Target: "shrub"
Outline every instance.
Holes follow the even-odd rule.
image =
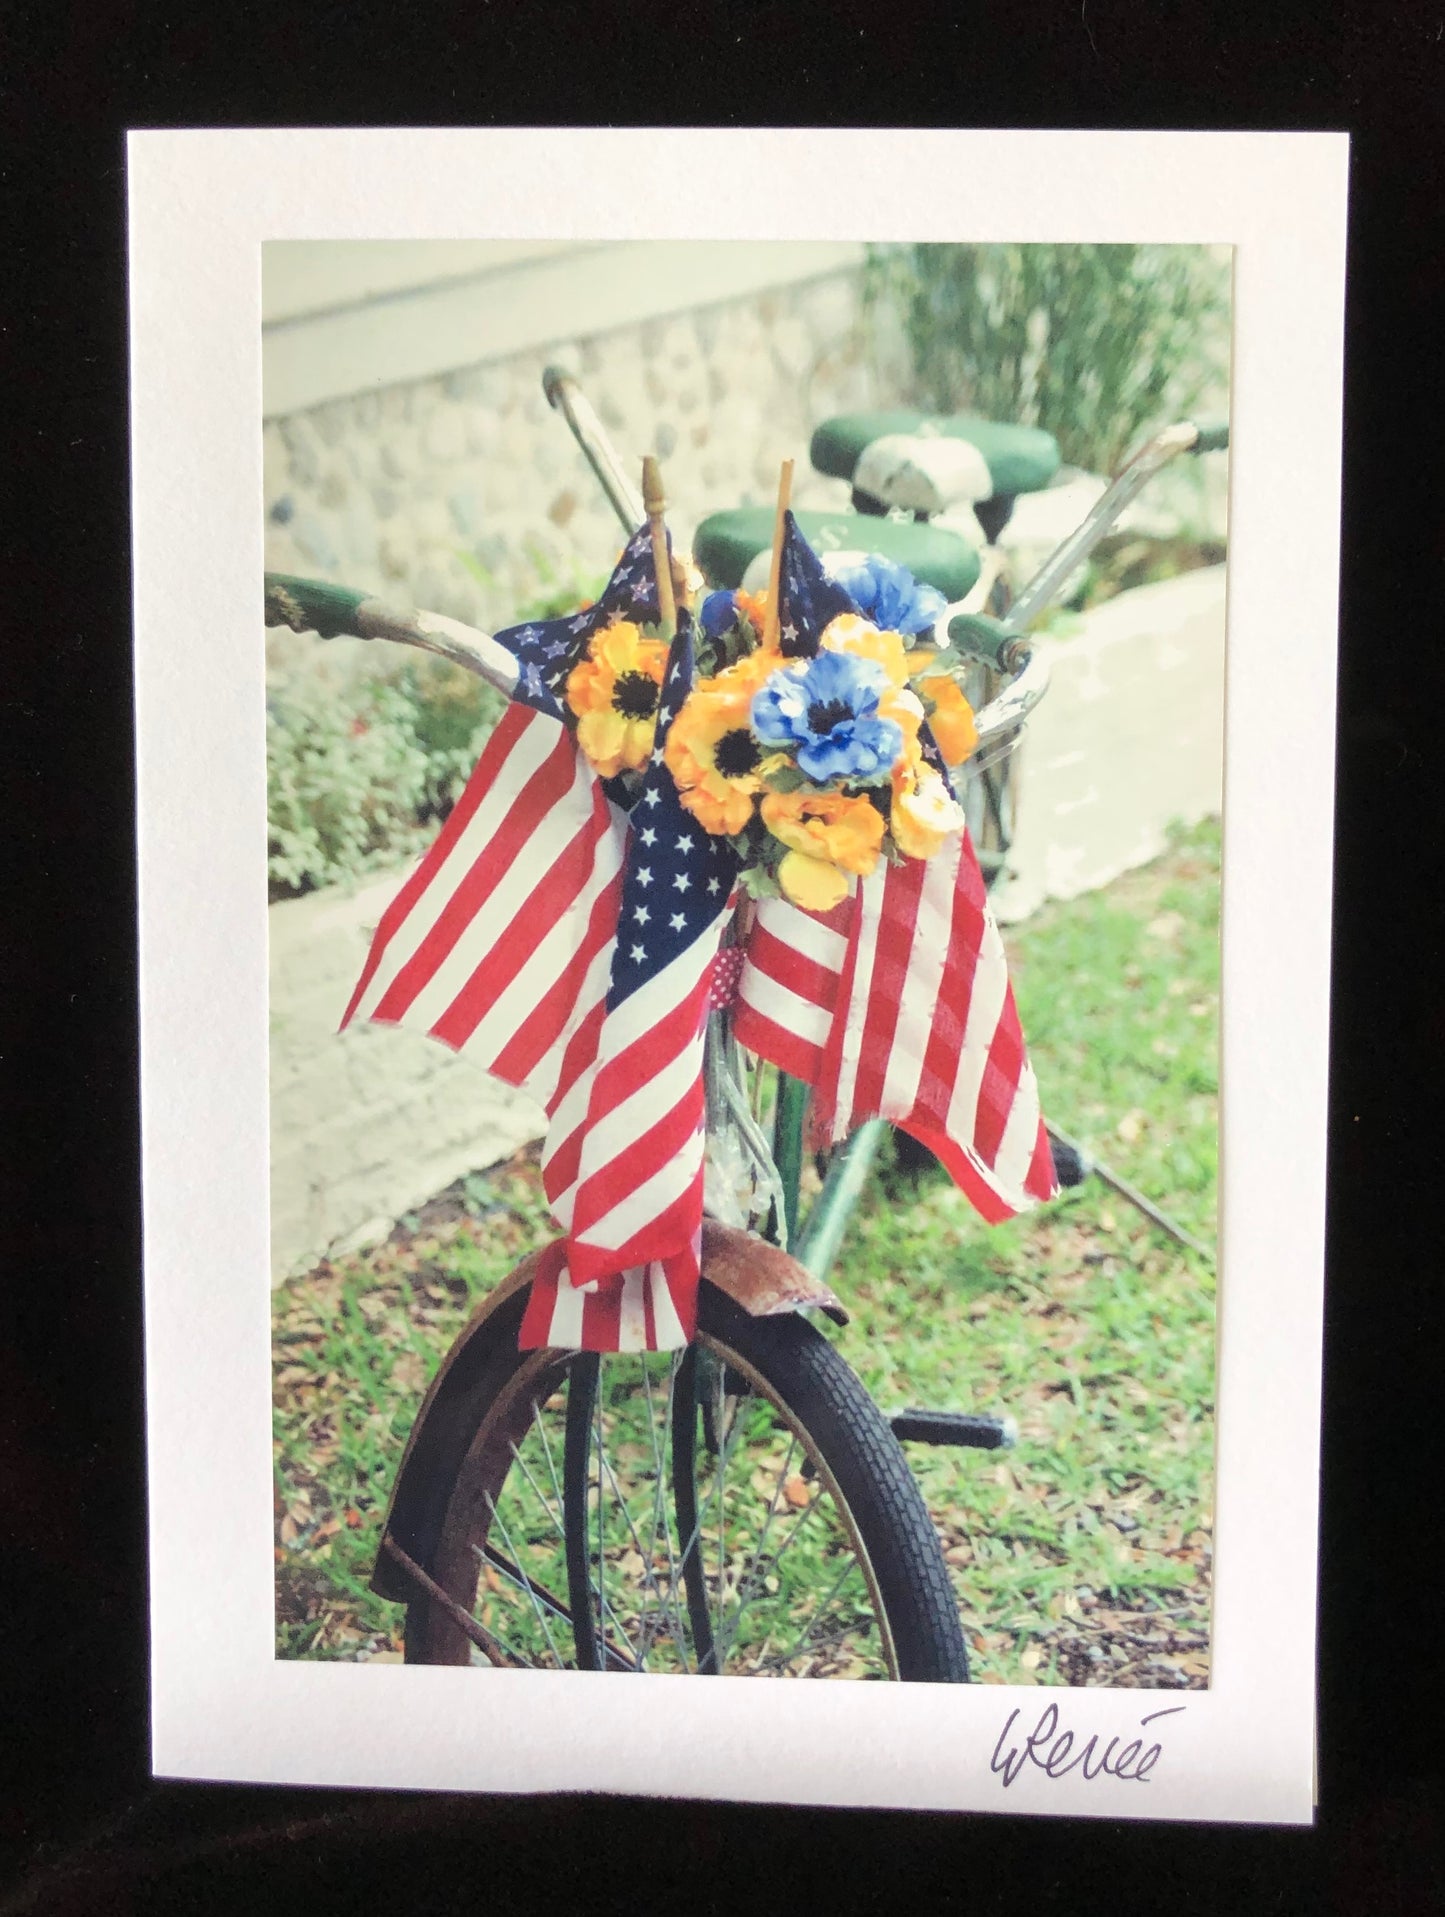
[[[503,705],[501,696],[462,670],[429,660],[419,666],[409,662],[390,680],[363,682],[345,692],[317,677],[303,676],[268,697],[267,723],[270,892],[272,898],[293,895],[392,864],[419,850],[454,803]]]
[[[394,648],[378,653],[388,671],[341,686],[328,673],[305,666],[269,690],[267,705],[269,888],[271,899],[293,896],[400,862],[421,849],[456,802],[506,701],[475,675],[428,655],[409,656]],[[556,616],[589,598],[589,581],[569,584],[549,577],[546,591],[517,611],[516,624]],[[591,598],[603,588],[601,580],[590,583]]]
[[[1202,247],[1135,244],[1035,245],[910,244],[870,247],[864,290],[875,319],[891,313],[901,326],[911,360],[914,401],[933,411],[972,411],[993,419],[1040,426],[1055,434],[1065,463],[1112,473],[1146,431],[1216,395],[1226,372],[1229,266],[1219,253]]]

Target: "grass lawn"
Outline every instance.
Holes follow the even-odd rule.
[[[854,1316],[835,1340],[886,1411],[912,1406],[1011,1413],[1020,1428],[1018,1448],[1004,1454],[910,1447],[910,1456],[941,1534],[980,1681],[1199,1687],[1207,1683],[1213,1472],[1214,1276],[1209,1260],[1181,1247],[1095,1178],[1031,1217],[988,1229],[941,1172],[911,1176],[890,1162],[878,1165],[832,1282]],[[475,1304],[526,1250],[551,1235],[532,1152],[460,1183],[368,1253],[320,1266],[275,1293],[275,1423],[278,1655],[349,1659],[399,1655],[401,1612],[366,1589],[393,1471],[430,1373]],[[1016,993],[1049,1116],[1206,1245],[1214,1244],[1217,1131],[1219,827],[1210,822],[1178,838],[1167,855],[1098,894],[1047,908],[1008,936]]]

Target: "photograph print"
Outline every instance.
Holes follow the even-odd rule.
[[[1210,1686],[1214,1490],[1221,858],[1232,250],[1198,244],[281,240],[262,247],[275,1633],[277,1659],[634,1673],[1199,1691]]]

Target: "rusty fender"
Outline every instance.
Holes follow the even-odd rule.
[[[473,1434],[468,1406],[494,1338],[488,1336],[494,1321],[531,1282],[541,1254],[536,1251],[520,1262],[480,1305],[452,1345],[433,1379],[410,1432],[394,1483],[384,1529],[423,1569],[428,1566],[445,1513],[443,1504]],[[839,1324],[848,1322],[846,1312],[832,1289],[783,1251],[746,1232],[708,1220],[703,1221],[702,1276],[753,1317],[768,1317],[808,1308],[819,1309]],[[404,1603],[416,1593],[383,1544],[373,1572],[372,1588],[383,1596]]]

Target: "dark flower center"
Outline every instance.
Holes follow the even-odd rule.
[[[645,673],[634,670],[619,675],[615,681],[612,701],[614,709],[628,719],[639,720],[652,716],[658,708],[659,689],[655,681]]]
[[[719,771],[729,778],[737,778],[752,773],[761,756],[760,748],[749,730],[741,728],[727,732],[719,740],[715,748],[714,761]]]
[[[824,737],[831,733],[835,727],[845,722],[853,720],[856,716],[851,706],[844,700],[833,700],[826,702],[814,702],[808,709],[808,726],[815,736]]]

